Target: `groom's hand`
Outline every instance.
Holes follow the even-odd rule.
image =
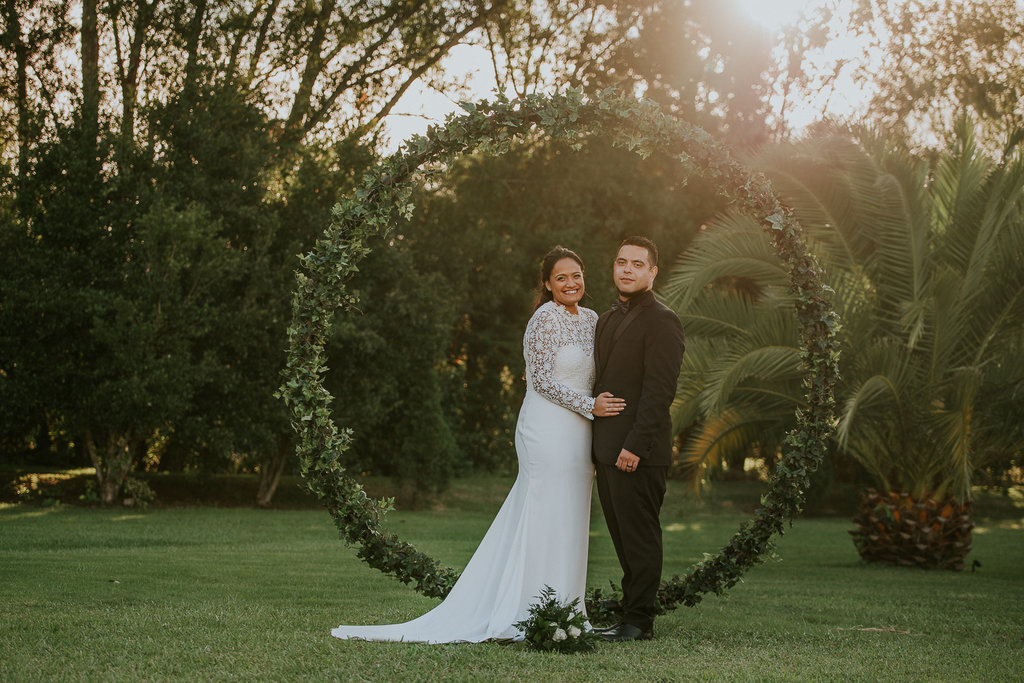
[[[629,451],[622,448],[614,466],[624,472],[635,472],[639,464],[640,458]]]

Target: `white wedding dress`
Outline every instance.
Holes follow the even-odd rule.
[[[593,469],[591,455],[592,386],[594,381],[593,340],[597,314],[581,307],[575,315],[551,301],[538,308],[529,322],[524,336],[527,388],[515,431],[519,471],[516,481],[490,527],[450,594],[436,608],[416,619],[402,624],[366,626],[340,626],[331,632],[337,638],[431,643],[480,642],[492,639],[518,639],[523,636],[513,624],[528,617],[528,611],[545,585],[552,587],[563,603],[578,598],[582,609],[585,591]]]

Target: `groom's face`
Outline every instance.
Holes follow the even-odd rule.
[[[657,267],[651,265],[650,255],[646,248],[633,245],[622,245],[613,264],[613,277],[615,285],[622,297],[628,298],[651,289],[657,272]]]

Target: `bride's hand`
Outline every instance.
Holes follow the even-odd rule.
[[[592,414],[597,417],[608,417],[615,416],[621,413],[625,406],[624,399],[614,397],[610,392],[604,392],[596,396]]]

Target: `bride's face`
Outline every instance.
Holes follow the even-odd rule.
[[[566,257],[561,259],[554,265],[549,278],[545,285],[552,295],[555,302],[573,310],[581,299],[585,290],[582,268],[574,259]]]

